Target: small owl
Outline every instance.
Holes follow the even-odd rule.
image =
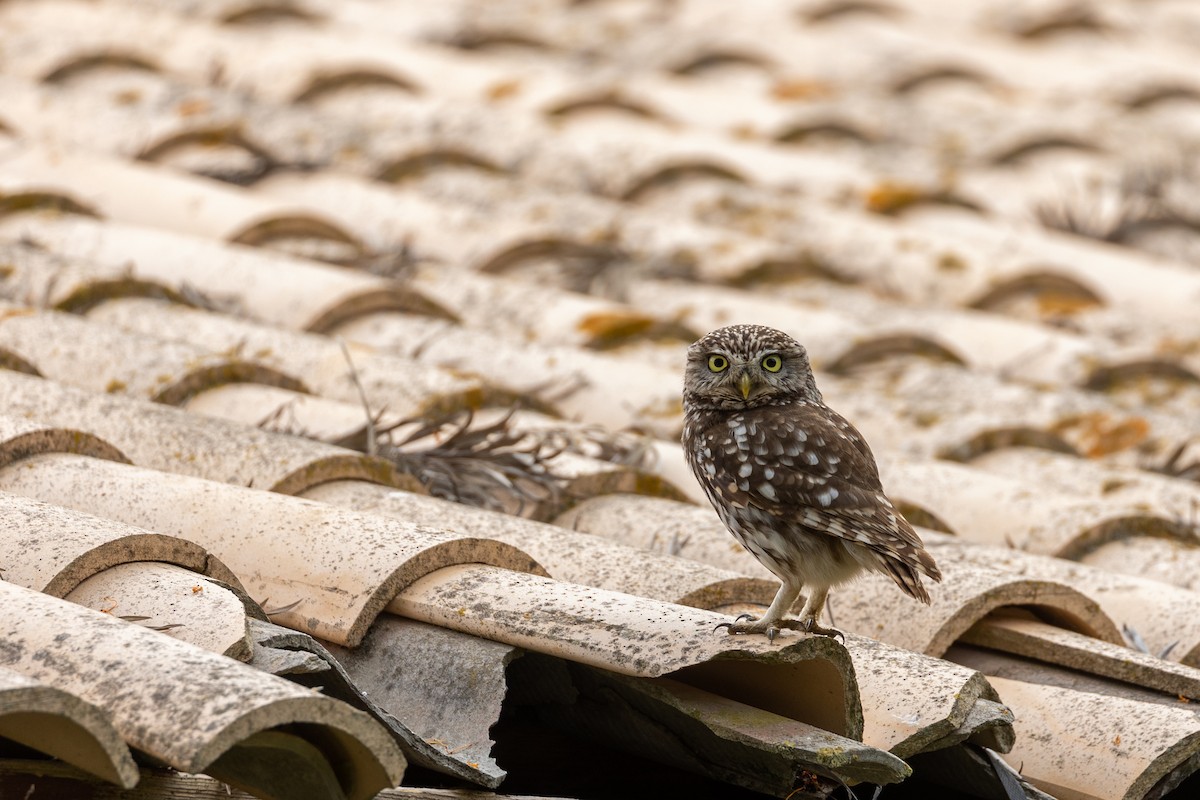
[[[737,325],[712,331],[688,349],[683,398],[685,417],[683,445],[691,469],[731,534],[783,583],[765,615],[756,620],[746,615],[724,625],[732,633],[764,633],[772,640],[782,627],[835,636],[839,631],[818,624],[830,587],[849,581],[865,569],[888,574],[905,593],[927,604],[931,601],[919,575],[941,581],[941,572],[916,533],[884,494],[873,455],[858,430],[822,402],[804,347],[783,332],[759,325]],[[809,591],[799,620],[784,618],[804,587]]]

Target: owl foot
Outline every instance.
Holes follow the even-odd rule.
[[[772,643],[781,630],[788,629],[831,637],[840,637],[845,643],[845,635],[837,629],[824,627],[818,624],[815,619],[796,620],[787,618],[775,620],[769,620],[765,618],[756,619],[748,614],[741,614],[731,622],[725,622],[717,624],[714,630],[726,629],[730,635],[745,634],[765,634]]]

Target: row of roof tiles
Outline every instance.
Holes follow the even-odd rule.
[[[43,563],[8,554],[5,578],[120,616],[116,598],[171,636],[276,671],[342,677],[345,699],[392,732],[342,709],[269,717],[241,704],[218,745],[186,741],[172,754],[127,729],[122,707],[98,691],[94,713],[55,697],[109,754],[82,765],[128,785],[133,776],[102,716],[112,715],[121,739],[178,768],[203,770],[267,796],[287,795],[286,752],[336,766],[352,750],[352,770],[293,778],[355,796],[397,779],[404,760],[490,787],[503,779],[488,732],[502,713],[494,696],[436,711],[446,696],[386,673],[384,652],[450,677],[471,651],[513,696],[562,684],[591,699],[619,697],[660,724],[673,713],[704,721],[704,731],[675,726],[689,753],[657,745],[655,758],[764,792],[788,794],[798,765],[849,783],[904,779],[907,758],[929,782],[964,752],[975,773],[996,767],[971,746],[1006,751],[1038,785],[1068,797],[1158,796],[1187,786],[1196,719],[1181,701],[1196,696],[1192,592],[1097,570],[1093,565],[1192,585],[1195,487],[1138,468],[1185,472],[1196,376],[1185,336],[1198,286],[1184,266],[939,209],[881,218],[917,203],[970,204],[1016,218],[1081,161],[1027,154],[1083,142],[1088,168],[1117,178],[1129,165],[1106,154],[1147,137],[1169,149],[1191,122],[1187,108],[1156,108],[1096,127],[1146,88],[1187,87],[1186,9],[971,9],[816,3],[729,11],[718,4],[511,4],[483,11],[463,2],[424,12],[359,3],[264,9],[114,3],[5,4],[3,163],[4,296],[19,303],[78,312],[88,320],[9,307],[0,323],[6,365],[51,380],[4,375],[7,423],[0,488],[145,528],[88,539]],[[869,580],[850,604],[834,602],[842,626],[891,642],[798,640],[784,648],[703,635],[713,618],[686,607],[735,611],[766,600],[771,585],[707,516],[678,502],[696,494],[673,442],[649,441],[659,463],[640,471],[565,452],[552,459],[569,482],[568,501],[521,508],[558,527],[453,506],[429,497],[394,464],[335,446],[363,436],[362,398],[396,418],[512,402],[614,428],[632,424],[670,440],[679,426],[677,352],[696,331],[745,317],[773,321],[810,343],[828,394],[884,453],[885,481],[912,518],[959,535],[924,534],[948,574],[936,604],[916,613]],[[1034,52],[1017,41],[1099,30],[1123,32],[1100,62],[1065,45]],[[318,645],[263,631],[245,589],[279,621],[326,637],[346,671]],[[842,126],[858,144],[809,152],[785,142]],[[539,712],[611,743],[612,726],[564,709]],[[771,769],[747,772],[719,741],[752,741]],[[61,510],[12,497],[11,508],[68,530]],[[1079,743],[1058,727],[1075,712],[1106,737]],[[511,422],[520,431],[585,428],[523,412]],[[257,780],[240,755],[261,746],[276,770]],[[299,255],[405,277],[402,283],[315,264]],[[172,594],[225,609],[204,625]],[[237,189],[167,172],[169,166],[253,184]],[[698,80],[707,59],[751,67]],[[916,166],[880,178],[884,150]],[[941,134],[965,137],[970,147],[946,161]],[[1136,656],[1122,645],[1126,636],[1172,660]],[[389,698],[382,710],[353,691],[357,682]],[[1047,131],[1045,113],[1067,107],[1071,117]],[[771,302],[729,286],[772,287]],[[311,71],[280,70],[303,50]],[[1000,543],[1085,564],[996,549]],[[712,566],[629,547],[669,549]],[[327,442],[264,433],[256,423]],[[196,756],[232,747],[223,763]],[[612,109],[619,120],[576,113]]]

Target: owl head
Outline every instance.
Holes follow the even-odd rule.
[[[772,328],[756,325],[734,325],[710,332],[688,348],[684,384],[684,401],[697,406],[733,410],[800,401],[821,401],[822,397],[816,386],[805,348],[787,334]]]

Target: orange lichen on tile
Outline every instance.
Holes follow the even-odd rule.
[[[1130,416],[1118,419],[1106,412],[1092,412],[1084,414],[1068,416],[1059,420],[1052,426],[1051,430],[1079,443],[1081,452],[1089,458],[1099,458],[1136,447],[1147,440],[1151,432],[1151,426],[1147,419],[1141,416]]]

